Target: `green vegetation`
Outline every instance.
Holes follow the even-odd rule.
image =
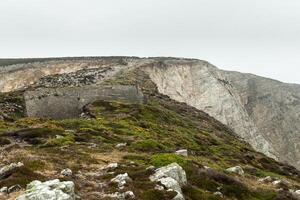
[[[123,153],[123,166],[117,169],[116,174],[127,173],[134,180],[127,186],[135,193],[138,198],[143,200],[166,199],[172,199],[175,194],[171,192],[153,190],[156,184],[149,181],[149,176],[152,172],[145,169],[151,165],[159,167],[175,162],[182,166],[187,173],[188,185],[182,188],[187,200],[201,199],[216,200],[221,199],[212,194],[219,190],[229,199],[250,200],[268,200],[275,199],[277,193],[271,190],[253,188],[243,182],[243,178],[236,179],[233,175],[224,173],[224,169],[237,165],[242,166],[245,170],[247,178],[255,179],[269,175],[273,177],[296,177],[287,173],[293,173],[292,169],[282,167],[283,165],[256,152],[247,144],[239,140],[219,123],[205,115],[198,113],[191,115],[189,110],[184,105],[168,104],[161,100],[153,99],[145,104],[130,104],[114,101],[96,101],[85,108],[93,118],[89,119],[47,120],[25,118],[17,119],[13,122],[5,121],[0,121],[0,146],[8,144],[12,140],[17,139],[32,145],[28,150],[43,160],[41,161],[28,159],[24,156],[15,157],[13,162],[22,161],[27,168],[24,174],[16,173],[4,182],[0,181],[0,185],[19,183],[24,184],[32,180],[34,176],[44,179],[36,175],[36,171],[41,171],[51,168],[51,163],[57,171],[69,166],[74,172],[81,170],[83,166],[90,166],[97,165],[102,162],[96,155],[110,152],[114,150]],[[189,157],[178,156],[173,153],[180,148],[188,149]],[[126,147],[118,150],[115,146],[119,143],[127,143]],[[110,180],[115,175],[107,174],[103,179]],[[115,192],[115,185],[110,185],[110,192]],[[211,170],[204,170],[203,165],[210,166]],[[93,149],[88,147],[94,143]]]
[[[187,163],[187,161],[183,158],[174,154],[157,154],[152,156],[151,159],[150,163],[155,166],[158,167],[166,166],[167,165],[175,162],[176,163],[182,166],[186,165]]]

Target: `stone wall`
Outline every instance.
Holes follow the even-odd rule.
[[[24,95],[25,96],[26,110],[28,117],[35,117],[57,119],[64,119],[78,117],[82,112],[82,108],[86,105],[94,101],[99,100],[116,100],[121,101],[127,103],[144,103],[144,97],[141,91],[138,87],[134,86],[111,86],[89,85],[91,86],[77,87],[51,88],[43,88],[37,89],[33,91],[26,91]]]

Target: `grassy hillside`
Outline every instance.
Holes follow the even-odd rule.
[[[279,192],[272,184],[258,184],[258,178],[268,176],[289,181],[293,189],[299,188],[300,174],[295,168],[278,162],[254,151],[249,145],[241,140],[228,128],[206,114],[184,104],[176,102],[163,95],[158,94],[152,83],[138,71],[130,74],[124,74],[114,80],[110,80],[105,84],[129,84],[138,83],[147,97],[145,104],[127,104],[117,101],[97,101],[85,107],[85,113],[90,118],[81,118],[62,120],[52,120],[27,118],[22,115],[13,115],[8,119],[0,120],[0,147],[3,152],[0,156],[0,166],[14,162],[23,162],[24,166],[7,178],[0,180],[0,187],[19,184],[23,187],[32,180],[47,180],[57,178],[71,180],[76,183],[76,192],[84,199],[99,199],[97,192],[102,191],[109,193],[116,192],[116,186],[108,182],[117,174],[127,172],[133,181],[127,184],[126,188],[131,189],[139,200],[173,199],[175,193],[155,190],[155,184],[149,181],[149,176],[154,172],[145,169],[150,166],[160,167],[175,162],[182,166],[187,174],[188,183],[183,189],[186,200],[211,200],[222,199],[212,194],[217,191],[224,193],[225,199],[254,200],[271,200],[292,199],[284,190]],[[101,174],[99,170],[104,166],[113,162],[118,162],[121,166],[113,173]],[[241,166],[245,172],[244,176],[229,173],[224,170],[237,165]],[[72,169],[74,176],[66,178],[60,176],[59,172],[66,168]],[[188,149],[189,157],[183,157],[173,154],[177,149]],[[22,98],[14,98],[17,104],[22,105]],[[127,143],[122,147],[116,147],[121,143]],[[209,167],[209,170],[205,170],[204,166]]]

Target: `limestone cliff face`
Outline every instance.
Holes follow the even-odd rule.
[[[228,126],[236,132],[239,136],[252,145],[255,149],[281,161],[286,161],[300,169],[300,85],[288,84],[248,74],[233,72],[223,71],[204,61],[188,59],[162,58],[120,58],[96,58],[64,59],[13,65],[0,68],[0,92],[6,92],[28,87],[30,84],[43,85],[47,87],[65,87],[69,85],[79,87],[88,84],[97,84],[125,71],[136,69],[140,69],[148,73],[152,81],[156,84],[159,91],[173,99],[187,104],[207,113]]]
[[[151,78],[157,85],[160,92],[167,95],[176,100],[180,101],[204,111],[230,127],[239,135],[252,145],[255,149],[279,160],[287,162],[300,168],[300,85],[283,83],[273,80],[248,74],[224,71],[219,69],[204,61],[193,61],[187,62],[186,60],[176,61],[169,60],[164,62],[161,66],[152,66],[147,69]]]
[[[287,84],[253,75],[249,74],[244,74],[236,72],[229,72],[223,71],[224,76],[227,78],[234,87],[234,91],[238,92],[241,101],[246,110],[248,115],[252,118],[256,126],[260,132],[273,147],[278,154],[279,160],[288,162],[300,168],[300,85],[292,84]]]
[[[169,96],[175,100],[186,103],[190,105],[206,112],[218,120],[232,128],[235,132],[252,145],[256,149],[272,157],[276,157],[276,153],[273,149],[271,145],[258,130],[252,118],[247,113],[247,111],[243,104],[238,94],[234,89],[232,85],[227,81],[225,76],[216,68],[206,62],[198,61],[191,62],[181,61],[166,61],[163,66],[159,67],[154,66],[147,69],[151,78],[157,85],[160,92]]]

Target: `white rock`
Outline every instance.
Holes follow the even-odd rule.
[[[159,179],[167,177],[171,177],[172,178],[178,182],[180,186],[186,185],[187,184],[187,180],[185,171],[183,170],[181,166],[176,163],[172,163],[172,164],[159,168],[156,171],[151,177],[150,175],[150,180],[154,182],[160,181],[159,180]]]
[[[0,171],[0,180],[14,172],[15,169],[16,171],[16,169],[21,167],[25,165],[24,164],[20,162],[16,163],[12,163],[9,165],[7,165],[1,168]]]
[[[61,182],[57,179],[49,181],[46,182],[34,181],[27,185],[26,193],[16,198],[16,200],[75,200],[74,183],[70,181]]]
[[[115,177],[116,178],[111,179],[111,182],[117,183],[119,188],[119,189],[123,189],[125,184],[128,182],[126,181],[131,181],[131,179],[128,175],[127,173],[123,173],[125,174],[120,174]]]
[[[127,143],[120,143],[116,145],[116,148],[121,148],[127,146]]]
[[[300,190],[295,190],[297,191],[290,191],[292,195],[295,199],[300,200]]]
[[[179,183],[174,179],[170,177],[165,177],[167,178],[163,178],[159,179],[159,182],[163,185],[168,189],[172,189],[170,190],[176,191],[180,193],[182,193],[182,191]]]
[[[60,174],[64,176],[70,177],[71,175],[72,177],[72,173],[73,174],[71,169],[67,168],[67,169],[62,170]]]
[[[112,170],[118,168],[119,164],[118,166],[118,163],[111,163],[106,166],[100,169],[105,170]]]
[[[233,167],[226,169],[227,172],[234,173],[238,174],[242,176],[244,175],[244,173],[243,169],[239,166],[234,166],[236,167]]]
[[[125,192],[125,198],[129,198],[134,199],[135,197],[134,193],[132,191],[129,191]]]
[[[0,193],[7,194],[8,192],[8,188],[7,187],[3,187],[0,189]]]
[[[164,190],[164,187],[160,185],[156,185],[155,188],[155,189],[160,191]]]
[[[183,150],[179,150],[174,153],[177,155],[178,155],[186,157],[188,156],[188,150],[186,149],[181,149]]]
[[[150,166],[145,169],[147,170],[155,170],[155,166]]]
[[[220,197],[220,198],[224,198],[224,196],[221,192],[217,191],[219,192],[215,192],[214,195]]]
[[[177,193],[176,197],[172,200],[184,200],[183,194],[182,193],[181,186],[186,185],[187,183],[186,174],[182,167],[180,166],[176,163],[172,163],[172,164],[157,169],[153,175],[149,177],[152,182],[158,182],[160,183],[166,188],[170,191],[176,191]],[[162,189],[157,187],[156,185],[156,189]]]
[[[284,186],[288,187],[290,183],[288,181],[282,180],[276,180],[272,182],[272,185],[278,188],[282,188],[280,187]]]

